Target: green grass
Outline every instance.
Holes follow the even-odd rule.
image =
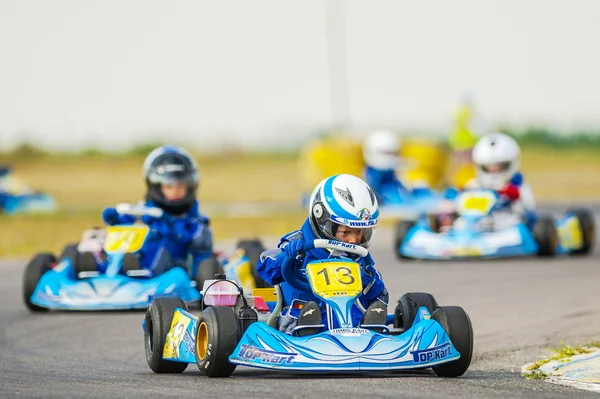
[[[551,349],[554,354],[544,359],[538,360],[526,368],[528,372],[523,374],[524,378],[535,379],[544,379],[552,375],[551,374],[540,371],[540,367],[551,362],[556,361],[563,363],[568,363],[571,359],[571,357],[582,354],[590,353],[593,351],[590,348],[600,347],[600,343],[596,342],[593,342],[583,346],[572,347],[564,344],[559,348]]]
[[[9,163],[15,165],[15,174],[33,188],[50,193],[60,205],[61,211],[54,215],[0,217],[0,256],[29,256],[35,252],[45,250],[57,251],[67,243],[78,240],[83,230],[101,224],[100,213],[103,208],[121,202],[139,202],[142,198],[144,190],[142,164],[150,146],[131,150],[128,154],[103,154],[96,151],[74,154],[50,154],[31,147],[23,147],[10,154],[0,154],[0,164]],[[201,155],[197,157],[201,171],[200,202],[206,204],[218,204],[249,203],[298,205],[302,194],[298,164],[295,154],[244,154],[232,152],[215,155]],[[532,185],[538,202],[582,200],[596,201],[600,196],[600,155],[594,148],[583,150],[527,147],[523,151],[523,168],[526,178]],[[217,240],[255,235],[281,235],[299,227],[305,215],[301,212],[292,215],[281,214],[257,218],[243,218],[213,217],[213,228]]]

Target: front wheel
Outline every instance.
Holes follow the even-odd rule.
[[[188,310],[185,302],[179,298],[173,297],[163,297],[152,300],[146,312],[145,319],[145,329],[144,333],[146,358],[149,366],[155,373],[182,373],[187,367],[188,363],[172,361],[163,359],[163,351],[167,335],[169,333],[176,308],[180,308]]]
[[[416,317],[419,307],[426,307],[431,314],[438,308],[438,304],[434,297],[430,293],[414,292],[412,293],[408,293],[401,296],[396,305],[394,316],[394,328],[403,328],[404,331],[410,329]]]
[[[206,308],[199,317],[196,338],[196,358],[198,369],[209,377],[229,377],[235,369],[236,365],[229,362],[229,357],[233,352],[237,345],[239,337],[239,331],[238,322],[233,310],[229,307],[217,306]]]
[[[571,252],[572,254],[577,255],[585,255],[590,253],[595,243],[595,222],[593,213],[586,209],[572,209],[567,211],[569,213],[573,213],[578,220],[581,230],[583,242],[583,246],[580,248]]]
[[[51,253],[43,253],[35,256],[27,266],[24,273],[23,280],[23,299],[25,304],[30,311],[39,312],[47,311],[49,309],[35,305],[31,302],[31,298],[41,278],[47,271],[51,270],[52,266],[56,261],[56,258]]]
[[[536,223],[533,230],[534,238],[538,246],[538,256],[545,257],[551,257],[556,255],[559,240],[557,231],[553,217],[541,217]]]
[[[410,221],[404,220],[406,221],[401,221],[397,224],[395,232],[394,247],[394,251],[397,257],[401,260],[407,260],[412,258],[404,256],[401,252],[401,247],[404,242],[406,236],[410,230],[414,227],[415,223],[414,221]]]
[[[432,367],[433,371],[440,377],[457,377],[463,375],[467,370],[471,362],[473,351],[473,331],[471,322],[469,316],[461,307],[455,306],[444,306],[437,309],[432,313],[431,318],[441,324],[441,325],[447,333],[451,341],[455,348],[460,354],[460,358],[453,361]]]

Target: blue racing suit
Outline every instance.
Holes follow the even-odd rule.
[[[141,221],[149,226],[150,232],[139,254],[140,266],[144,269],[151,270],[156,276],[174,265],[186,266],[189,256],[192,257],[191,275],[195,277],[198,265],[201,261],[213,255],[213,243],[212,232],[209,226],[209,218],[199,212],[199,205],[197,200],[188,212],[182,215],[173,215],[165,212],[162,217],[156,218],[149,216],[142,216]],[[135,217],[128,215],[119,215],[114,207],[104,209],[102,216],[105,223],[110,225],[121,224],[130,224],[135,221]],[[147,201],[143,204],[147,207],[158,207],[151,201]]]
[[[404,197],[410,193],[408,189],[397,177],[395,170],[391,169],[376,169],[367,165],[364,172],[365,181],[372,189],[375,194],[380,205],[390,202],[395,197]]]
[[[257,271],[263,279],[272,285],[280,284],[283,296],[284,307],[281,313],[279,325],[279,330],[290,333],[296,325],[300,308],[289,309],[293,300],[298,300],[302,302],[314,301],[319,305],[322,315],[322,320],[329,329],[338,328],[337,321],[327,318],[327,309],[324,302],[318,298],[311,292],[298,291],[283,280],[281,269],[283,261],[287,255],[282,249],[291,241],[298,240],[311,241],[316,238],[307,219],[300,230],[295,231],[281,238],[278,248],[266,251],[261,254],[257,267]],[[360,264],[363,288],[363,292],[358,298],[361,308],[366,309],[373,302],[378,300],[388,304],[389,296],[380,274],[374,269],[374,262],[370,254],[365,257],[354,260]],[[295,261],[295,267],[305,268],[308,263],[315,260],[328,259],[331,253],[325,249],[314,249],[309,251],[301,258]],[[359,324],[364,313],[355,302],[352,309],[352,318],[354,326]]]

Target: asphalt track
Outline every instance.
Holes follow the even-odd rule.
[[[600,261],[600,253],[597,249],[591,257],[544,259],[535,258],[506,261],[436,263],[432,262],[398,262],[392,253],[390,231],[378,231],[373,248],[373,255],[394,298],[407,291],[427,291],[433,293],[441,305],[460,305],[470,314],[475,332],[475,354],[469,371],[459,379],[440,379],[431,372],[366,375],[293,375],[239,367],[229,379],[210,379],[201,375],[194,364],[183,375],[158,375],[151,372],[145,361],[140,312],[99,313],[68,313],[30,314],[22,304],[21,293],[22,261],[4,261],[0,268],[0,397],[58,397],[62,398],[149,397],[281,397],[341,398],[348,397],[464,398],[468,397],[503,398],[550,398],[599,397],[593,393],[522,378],[519,371],[522,365],[545,354],[544,348],[559,345],[561,341],[577,344],[600,338]]]

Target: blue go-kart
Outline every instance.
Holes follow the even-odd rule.
[[[52,253],[41,253],[36,255],[25,269],[23,281],[23,295],[26,306],[32,311],[45,311],[50,309],[73,310],[100,310],[145,309],[154,297],[163,296],[175,296],[187,302],[200,300],[200,294],[196,286],[203,283],[204,279],[222,271],[221,265],[215,259],[209,258],[201,263],[195,276],[191,279],[189,271],[182,267],[172,267],[160,273],[141,268],[136,253],[142,250],[149,232],[149,226],[139,223],[110,226],[105,228],[85,231],[80,243],[67,246],[58,260]],[[145,215],[158,218],[162,216],[162,209],[120,203],[116,208],[118,213],[140,217]]]
[[[524,256],[553,256],[559,254],[578,255],[590,253],[594,244],[595,236],[595,226],[593,213],[584,209],[568,210],[562,218],[556,219],[550,216],[542,216],[536,215],[528,220],[501,207],[499,195],[492,190],[478,190],[464,191],[457,197],[452,207],[452,212],[441,213],[430,215],[424,214],[416,221],[402,221],[397,224],[394,242],[394,251],[400,259],[452,259],[475,258],[500,258]]]
[[[427,187],[415,187],[410,190],[392,185],[386,185],[377,194],[380,205],[381,213],[389,217],[398,217],[404,220],[412,220],[417,219],[419,215],[429,212],[437,206],[443,198],[441,194]]]
[[[12,175],[12,169],[8,166],[0,166],[0,213],[9,215],[18,214],[45,213],[49,213],[53,212],[57,209],[57,205],[52,197],[45,193],[34,191],[27,187],[23,181]]]
[[[368,324],[365,317],[363,322],[353,325],[350,308],[363,289],[359,264],[346,258],[333,258],[309,263],[305,269],[293,269],[289,258],[283,263],[282,272],[285,281],[299,289],[312,292],[324,301],[337,328],[330,329],[323,324],[297,326],[291,335],[277,330],[277,320],[284,305],[280,287],[274,287],[276,302],[257,296],[244,296],[240,286],[229,280],[206,281],[203,291],[203,300],[206,306],[199,316],[190,313],[183,300],[176,298],[157,298],[149,305],[143,325],[146,356],[149,367],[156,373],[182,373],[191,362],[196,364],[202,373],[210,377],[229,377],[238,365],[288,371],[351,372],[407,370],[432,368],[437,375],[445,377],[456,377],[464,374],[470,365],[473,348],[473,331],[469,317],[462,308],[453,306],[439,307],[433,296],[425,293],[404,294],[397,303],[394,314],[387,315],[385,324]],[[316,240],[307,243],[304,249],[324,248],[367,256],[367,250],[362,247],[330,240]],[[265,302],[268,309],[265,315]]]

